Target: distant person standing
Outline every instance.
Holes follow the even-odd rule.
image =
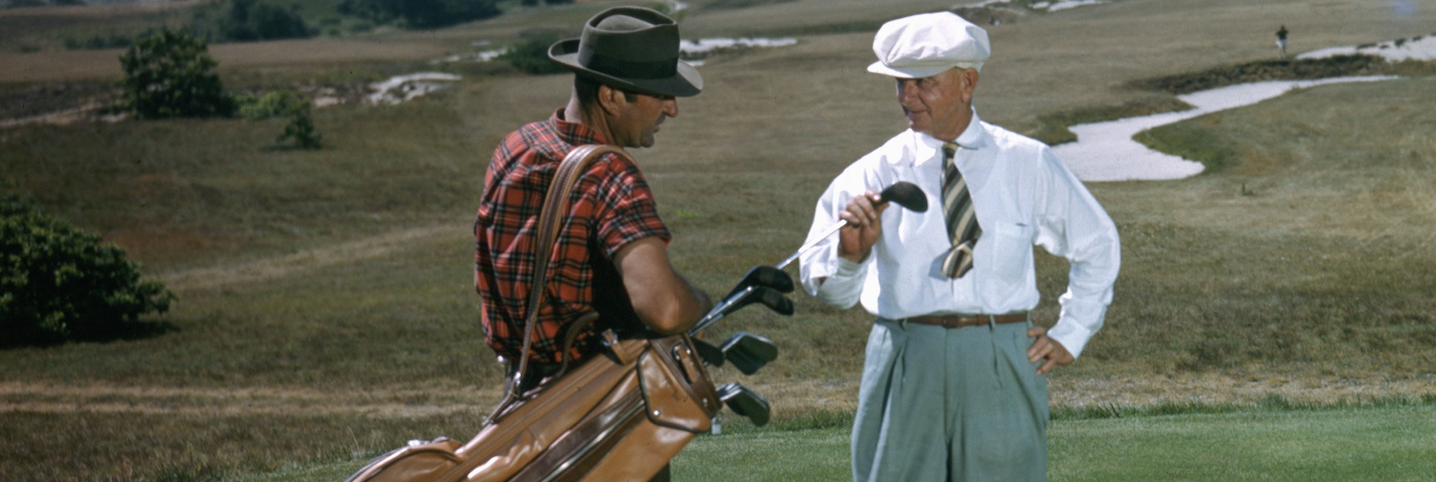
[[[1277,38],[1276,43],[1278,50],[1279,60],[1287,60],[1287,55],[1286,51],[1288,31],[1283,24],[1276,33]]]

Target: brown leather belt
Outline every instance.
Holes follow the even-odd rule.
[[[1015,313],[1017,314],[993,315],[927,315],[908,318],[901,321],[922,324],[940,326],[951,329],[968,326],[985,325],[990,322],[997,324],[1024,322],[1029,320],[1029,313]]]

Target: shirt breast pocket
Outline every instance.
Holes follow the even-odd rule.
[[[984,226],[984,234],[979,238],[978,249],[986,252],[987,256],[979,256],[977,260],[983,272],[982,282],[996,288],[995,292],[1006,292],[1019,287],[1010,285],[1020,285],[1027,273],[1033,269],[1033,240],[1035,229],[1029,225],[1012,223],[995,223],[990,227]]]

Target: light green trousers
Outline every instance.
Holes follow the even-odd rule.
[[[944,482],[1044,481],[1046,473],[1046,430],[1049,417],[1047,382],[1025,356],[1032,340],[1025,335],[1031,323],[983,325],[955,329],[878,319],[868,339],[851,449],[854,480],[860,482]]]

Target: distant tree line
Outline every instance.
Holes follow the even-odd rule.
[[[227,0],[222,3],[196,11],[192,22],[186,29],[198,38],[210,43],[261,41],[312,37],[319,34],[319,29],[306,17],[298,3],[285,4],[285,0]],[[411,29],[434,29],[501,15],[495,0],[339,0],[337,10],[340,15],[362,20],[366,29],[378,25],[391,25]],[[63,41],[67,49],[101,49],[130,47],[134,38],[150,35],[154,30],[148,29],[135,35],[128,35],[113,31],[84,37],[67,37]],[[16,0],[12,7],[32,4],[47,5],[46,0]],[[338,25],[341,21],[338,17],[328,16],[320,24]],[[81,0],[47,0],[55,4],[67,3],[83,4]],[[574,0],[543,0],[548,4],[568,4]],[[540,0],[524,0],[525,4],[538,4]],[[337,28],[329,31],[337,35]]]
[[[501,13],[494,0],[342,0],[338,7],[340,13],[366,19],[378,24],[398,23],[407,28],[414,29],[426,29],[443,27],[461,23],[495,17]]]
[[[225,17],[220,22],[223,39],[238,42],[312,37],[315,32],[300,15],[298,5],[291,5],[288,9],[272,3],[255,0],[230,0],[230,6]]]

